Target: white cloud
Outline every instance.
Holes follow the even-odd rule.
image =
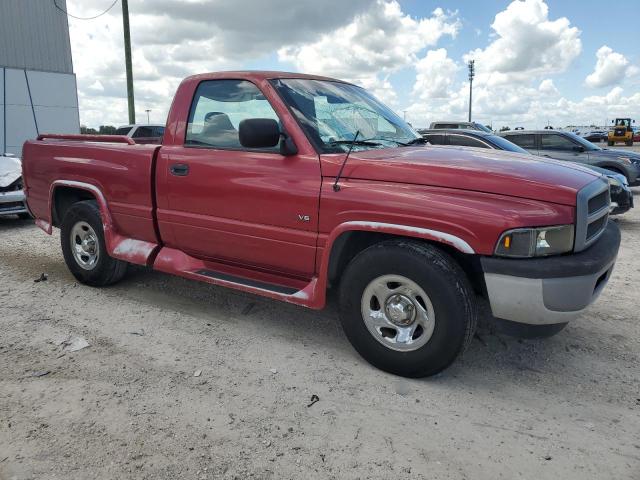
[[[231,1],[201,0],[137,0],[130,3],[130,15],[136,107],[139,118],[146,108],[150,108],[152,122],[164,122],[174,92],[181,79],[190,74],[227,69],[244,68],[247,62],[267,57],[283,46],[296,44],[335,30],[350,23],[355,15],[376,7],[375,0],[354,0],[347,2],[340,0],[298,0],[294,3],[287,0],[237,0]],[[94,20],[86,21],[69,18],[74,67],[77,76],[81,122],[92,126],[127,123],[127,111],[121,9],[118,4],[109,13]],[[101,12],[105,7],[103,0],[67,0],[68,11],[77,16],[91,16]],[[339,11],[341,15],[326,15],[332,11]]]
[[[571,26],[569,20],[564,17],[554,20],[549,19],[549,8],[543,0],[515,0],[507,8],[496,15],[491,27],[495,33],[495,39],[486,48],[472,50],[464,57],[465,62],[470,59],[476,59],[477,80],[478,84],[498,85],[529,82],[531,78],[565,71],[582,50],[579,29]]]
[[[413,89],[413,93],[423,100],[434,98],[447,98],[450,94],[450,88],[455,78],[455,75],[460,68],[452,59],[448,57],[446,49],[440,47],[440,49],[428,51],[426,55],[415,64],[415,68],[417,73],[415,83]]]
[[[615,51],[606,45],[602,45],[596,53],[597,61],[593,72],[586,77],[585,84],[590,87],[596,88],[610,86],[619,83],[627,77],[636,74],[638,70],[637,67],[631,65],[628,59],[623,55]]]
[[[539,92],[546,95],[557,95],[559,92],[554,83],[552,79],[544,79],[540,84],[538,88]]]
[[[379,78],[415,63],[419,52],[429,46],[435,45],[442,36],[447,35],[455,37],[461,25],[455,15],[436,8],[430,17],[416,19],[402,12],[400,5],[395,1],[377,0],[376,4],[365,12],[358,14],[351,23],[332,32],[321,35],[319,39],[307,44],[287,46],[277,51],[280,61],[292,63],[298,70],[311,73],[319,73],[352,81],[365,86],[385,83]],[[392,95],[387,85],[387,96]]]

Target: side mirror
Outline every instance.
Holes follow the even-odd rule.
[[[248,148],[271,148],[277,146],[280,141],[280,129],[277,121],[273,119],[259,118],[243,119],[239,125],[239,140],[242,146]]]
[[[239,125],[239,140],[242,146],[248,148],[271,148],[280,145],[280,153],[285,156],[294,155],[298,153],[297,147],[291,138],[285,132],[281,132],[278,122],[273,119],[257,118],[242,120]]]

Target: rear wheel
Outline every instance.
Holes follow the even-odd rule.
[[[127,263],[113,258],[108,255],[104,238],[104,234],[100,212],[94,201],[81,201],[71,206],[67,211],[63,219],[61,227],[61,245],[66,264],[70,271],[79,282],[93,286],[106,286],[120,281],[126,272]]]
[[[436,374],[449,366],[471,341],[475,328],[477,317],[474,293],[463,270],[447,253],[431,245],[407,241],[388,241],[370,247],[359,254],[350,262],[342,277],[340,287],[340,316],[345,333],[354,347],[368,362],[385,371],[407,377],[422,377]]]
[[[18,218],[22,220],[28,220],[33,218],[30,213],[26,212],[22,213],[20,213],[18,214]]]

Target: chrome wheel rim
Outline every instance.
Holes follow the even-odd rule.
[[[363,293],[361,303],[361,311],[364,322],[368,330],[376,340],[388,348],[399,351],[413,351],[423,346],[431,339],[435,326],[435,312],[430,298],[420,286],[413,281],[401,275],[384,275],[374,279],[368,284]]]
[[[82,268],[86,270],[90,270],[94,268],[97,263],[99,256],[99,244],[98,237],[93,228],[87,222],[79,221],[72,228],[70,237],[71,251],[77,264]]]

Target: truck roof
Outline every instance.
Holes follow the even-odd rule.
[[[277,71],[243,70],[239,71],[230,71],[212,72],[193,75],[186,78],[185,80],[199,80],[197,81],[220,79],[246,79],[256,81],[285,78],[320,80],[330,81],[344,83],[349,83],[342,80],[329,77],[291,72]]]

